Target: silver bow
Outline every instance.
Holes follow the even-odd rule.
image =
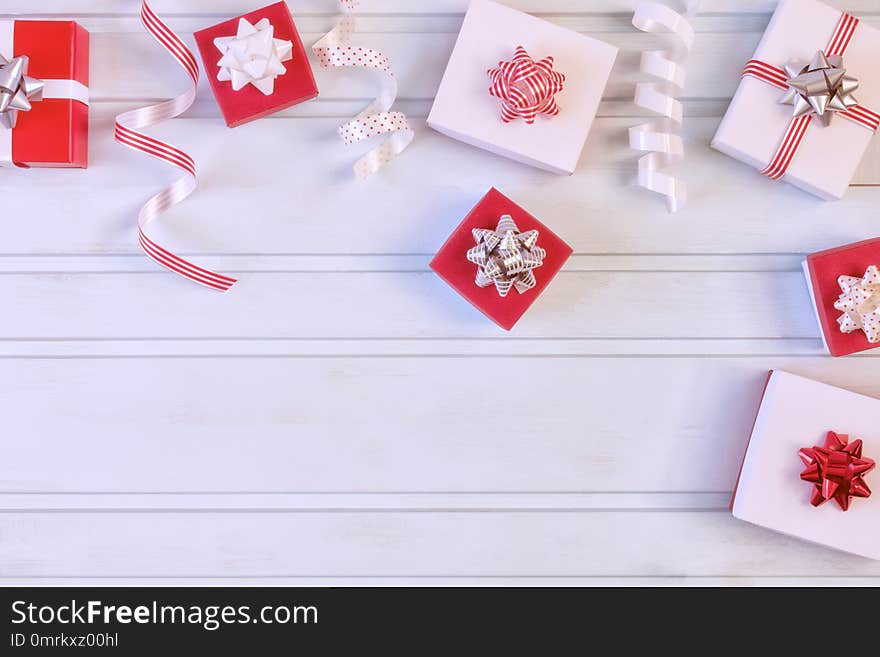
[[[827,56],[821,51],[817,51],[810,63],[805,65],[801,62],[792,62],[785,66],[789,88],[779,103],[794,105],[793,116],[798,117],[813,113],[817,115],[825,126],[830,124],[834,112],[846,111],[859,103],[852,95],[859,87],[858,79],[847,74],[840,55]]]
[[[869,342],[873,344],[880,342],[880,267],[871,264],[867,269],[863,279],[851,276],[840,276],[838,280],[842,293],[833,306],[844,314],[837,319],[842,333],[849,333],[859,330],[864,331]]]
[[[478,245],[467,251],[467,259],[478,266],[475,282],[480,288],[494,284],[501,297],[506,297],[513,286],[520,294],[537,285],[533,270],[541,266],[546,255],[546,250],[537,246],[538,230],[532,230],[521,233],[510,215],[502,215],[496,229],[473,229],[473,235]]]
[[[10,129],[15,127],[19,111],[28,111],[32,108],[31,101],[41,101],[44,84],[41,80],[27,76],[29,61],[28,56],[21,56],[8,60],[0,54],[0,127]]]

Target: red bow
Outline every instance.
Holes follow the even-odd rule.
[[[862,439],[856,439],[849,443],[849,436],[829,431],[823,447],[801,448],[798,453],[806,468],[800,475],[802,480],[814,484],[811,500],[812,506],[818,506],[833,498],[844,511],[848,510],[852,497],[868,498],[871,494],[871,490],[863,480],[863,476],[875,467],[875,462],[871,459],[862,457]]]
[[[500,61],[497,67],[487,71],[493,81],[488,93],[502,100],[502,119],[506,123],[521,117],[528,124],[533,124],[538,114],[557,115],[560,111],[554,96],[562,91],[565,79],[564,75],[553,70],[553,57],[549,56],[537,62],[533,60],[522,46],[517,46],[513,61]]]

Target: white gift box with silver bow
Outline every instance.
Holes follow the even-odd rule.
[[[779,103],[784,93],[774,86],[752,77],[745,77],[741,81],[727,112],[712,142],[714,148],[759,170],[770,163],[792,118],[792,105]],[[844,195],[874,134],[864,127],[840,117],[835,117],[826,128],[818,121],[813,121],[783,180],[827,200],[839,199]],[[781,68],[794,61],[809,63],[818,51],[825,48],[840,19],[841,11],[816,0],[781,0],[753,57]],[[880,31],[861,21],[843,58],[847,73],[857,77],[860,85],[854,95],[862,105],[880,113]]]

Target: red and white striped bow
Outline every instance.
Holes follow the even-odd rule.
[[[816,114],[803,114],[792,119],[770,163],[760,173],[777,181],[784,176],[798,151]],[[826,57],[842,57],[848,48],[860,20],[844,12],[824,51]],[[743,72],[743,77],[753,77],[783,90],[789,90],[789,77],[785,70],[774,65],[754,58],[747,63]],[[837,114],[873,132],[880,128],[880,115],[872,110],[861,105],[857,105]]]
[[[560,111],[554,96],[563,90],[565,76],[561,73],[553,70],[554,58],[549,56],[537,62],[533,60],[522,46],[518,46],[512,61],[500,61],[497,67],[487,71],[492,81],[489,94],[502,100],[502,120],[506,123],[521,118],[528,124],[533,124],[539,114],[555,117]]]
[[[115,137],[118,142],[132,149],[159,159],[180,169],[185,174],[169,187],[149,199],[141,209],[138,218],[138,237],[140,245],[147,256],[159,265],[191,281],[218,291],[226,291],[235,283],[236,279],[210,271],[172,253],[149,238],[146,233],[146,226],[160,214],[189,196],[196,189],[196,170],[195,163],[191,156],[178,148],[142,133],[141,129],[178,116],[188,109],[194,101],[199,74],[199,68],[195,58],[184,42],[161,21],[144,0],[141,11],[141,19],[146,29],[175,59],[188,75],[190,83],[188,90],[175,98],[153,105],[123,113],[116,117]]]

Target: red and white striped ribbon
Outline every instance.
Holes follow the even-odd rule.
[[[521,44],[516,49],[512,60],[499,62],[497,67],[487,70],[492,82],[489,94],[502,100],[502,120],[506,123],[522,118],[526,124],[533,124],[539,114],[554,116],[559,114],[560,110],[556,102],[555,95],[563,90],[565,78],[563,74],[553,70],[554,59],[551,55],[538,61],[533,60]]]
[[[355,30],[355,20],[352,14],[360,0],[339,0],[344,14],[335,27],[312,46],[313,50],[322,68],[346,68],[350,67],[376,69],[384,74],[380,92],[374,100],[352,120],[339,127],[339,134],[348,146],[387,133],[388,138],[357,161],[354,166],[355,177],[361,181],[375,173],[405,150],[413,140],[414,134],[408,123],[406,115],[402,112],[390,110],[397,97],[398,86],[390,61],[384,53],[374,49],[352,45],[352,36]]]
[[[116,117],[115,140],[128,147],[166,162],[183,171],[185,175],[164,190],[150,198],[141,209],[138,216],[138,238],[140,246],[148,257],[161,266],[193,282],[220,291],[226,291],[235,283],[236,279],[202,268],[162,247],[148,237],[146,230],[148,224],[160,214],[189,196],[196,188],[196,168],[193,159],[185,152],[169,144],[143,134],[138,130],[178,116],[188,109],[194,101],[199,74],[198,64],[191,51],[155,14],[144,0],[141,9],[141,19],[148,32],[172,55],[186,72],[191,82],[190,88],[184,93],[170,100],[121,114]]]
[[[792,119],[775,154],[768,165],[761,173],[775,180],[783,177],[798,151],[806,135],[812,120],[812,115],[805,115]],[[843,13],[825,51],[826,56],[838,55],[843,57],[850,43],[860,21],[853,16]],[[742,75],[755,78],[784,90],[788,89],[788,77],[784,69],[759,60],[752,59],[746,65]],[[880,129],[880,114],[860,105],[837,114],[874,132]]]

